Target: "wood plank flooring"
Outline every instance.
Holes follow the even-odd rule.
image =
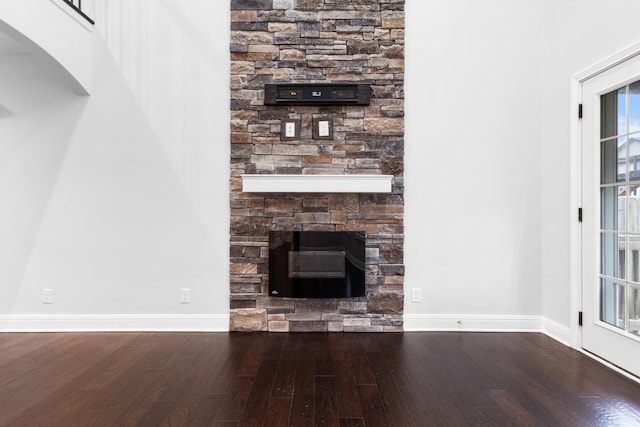
[[[640,386],[586,357],[540,334],[500,333],[300,334],[234,333],[6,333],[0,335],[0,426],[402,426],[640,426]]]

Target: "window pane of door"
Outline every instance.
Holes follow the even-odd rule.
[[[625,181],[627,172],[627,146],[625,137],[622,137],[605,140],[601,143],[601,184],[608,184]]]
[[[600,293],[601,297],[601,313],[600,320],[618,328],[624,329],[625,321],[624,309],[625,309],[624,299],[625,291],[625,285],[608,279],[601,279],[601,289]]]
[[[635,82],[629,86],[629,128],[628,132],[632,133],[640,131],[640,82]]]
[[[640,286],[632,286],[629,298],[629,332],[630,332],[636,335],[640,335]]]
[[[626,213],[625,209],[626,205],[626,186],[601,187],[601,229],[608,231],[626,231]]]
[[[621,88],[617,90],[601,96],[601,138],[607,138],[618,135],[626,132],[626,88]]]

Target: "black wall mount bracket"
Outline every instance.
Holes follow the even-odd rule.
[[[371,89],[370,84],[346,83],[339,83],[323,84],[315,83],[311,84],[303,83],[284,83],[280,84],[266,84],[264,104],[267,105],[369,105],[371,98]]]

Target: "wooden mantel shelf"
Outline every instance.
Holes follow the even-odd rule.
[[[241,176],[243,185],[242,191],[250,193],[363,193],[391,193],[393,175],[294,175],[272,174],[245,174]]]

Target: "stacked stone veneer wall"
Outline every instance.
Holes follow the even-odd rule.
[[[401,331],[403,304],[403,241],[404,51],[404,0],[231,0],[231,131],[230,330],[235,331]],[[366,297],[346,299],[293,299],[273,298],[268,296],[268,234],[269,230],[363,230],[367,232]],[[392,194],[314,194],[242,193],[241,174],[389,174],[394,176]],[[264,106],[264,84],[280,82],[359,82],[372,84],[372,100],[370,106]],[[312,140],[312,118],[332,118],[334,131],[332,140]],[[300,140],[280,141],[281,119],[300,119],[302,124]]]

